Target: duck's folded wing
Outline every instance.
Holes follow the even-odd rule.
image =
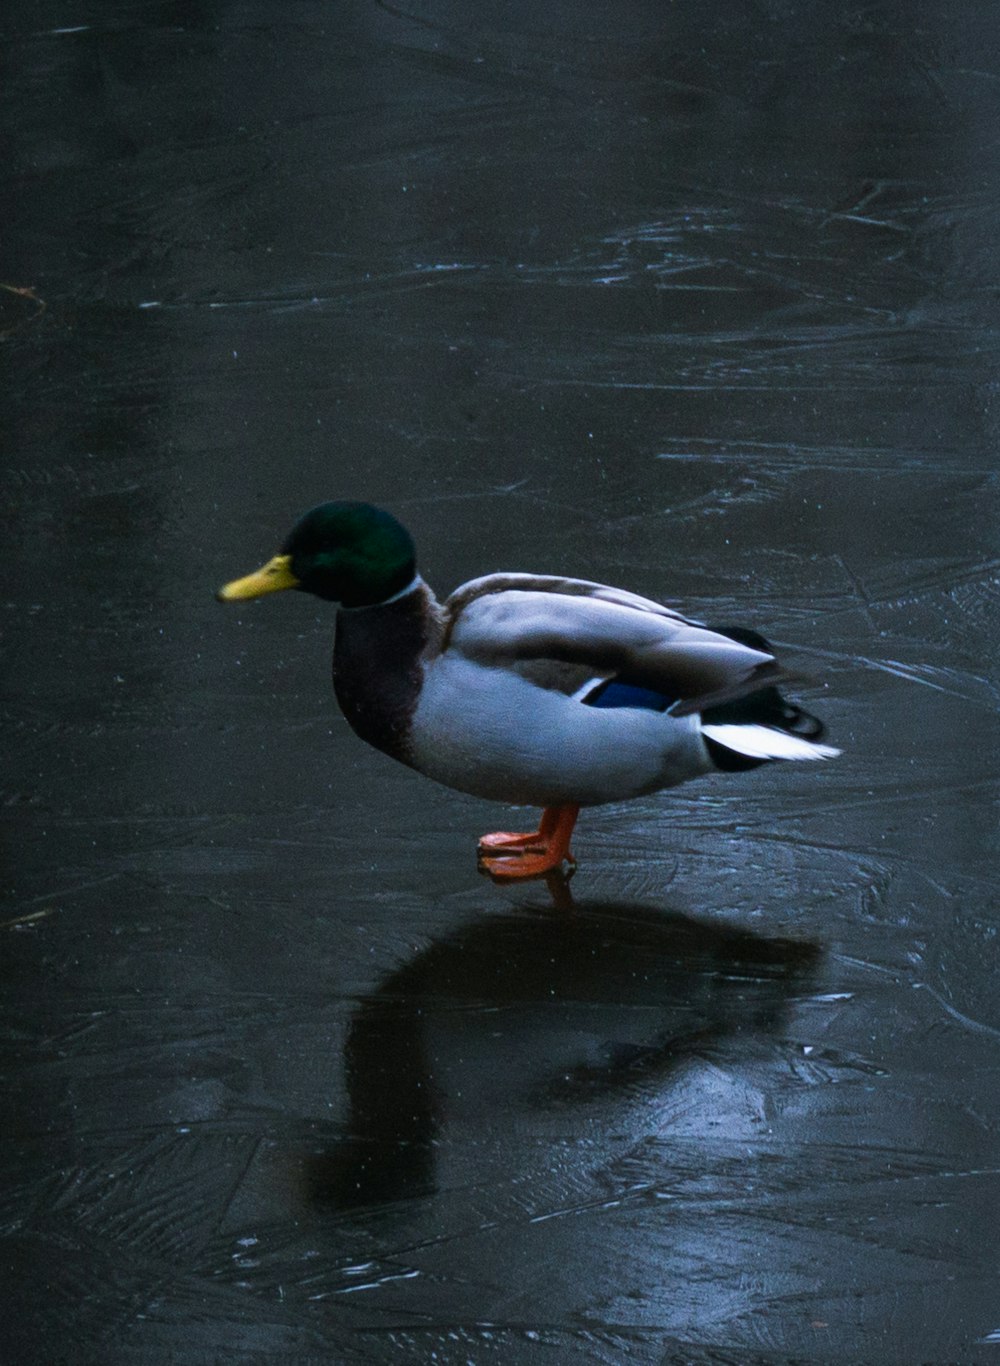
[[[585,598],[609,602],[693,625],[700,625],[663,604],[619,588],[591,581],[574,578],[511,572],[487,575],[467,582],[451,594],[443,606],[454,620],[477,599],[510,591],[533,592],[558,595],[571,598]]]
[[[626,593],[617,598],[548,589],[514,587],[462,597],[463,589],[445,604],[450,616],[449,648],[480,664],[502,667],[534,660],[584,665],[596,676],[619,678],[676,699],[671,711],[682,716],[742,695],[786,677],[771,654],[754,649],[684,619],[666,609],[657,613],[640,598],[634,606]]]

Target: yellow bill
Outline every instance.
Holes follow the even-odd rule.
[[[277,555],[261,568],[253,573],[224,585],[216,594],[218,601],[235,601],[251,599],[275,592],[297,587],[299,582],[291,571],[291,557],[287,555]]]

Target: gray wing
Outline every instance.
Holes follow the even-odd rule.
[[[478,663],[524,671],[526,666],[551,668],[552,663],[577,666],[582,674],[595,678],[617,677],[677,699],[671,711],[683,716],[788,677],[769,653],[750,648],[688,620],[659,605],[624,592],[579,581],[512,576],[494,576],[464,586],[444,604],[450,619],[449,648]]]
[[[509,591],[530,591],[606,601],[694,625],[700,624],[655,601],[615,587],[581,579],[510,572],[487,575],[467,582],[453,592],[444,603],[445,611],[455,618],[477,599]]]

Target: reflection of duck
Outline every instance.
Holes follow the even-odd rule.
[[[448,786],[486,798],[544,808],[538,831],[526,836],[502,832],[483,837],[479,850],[489,871],[500,877],[536,876],[568,858],[570,836],[580,807],[620,801],[682,783],[715,770],[740,771],[771,760],[822,759],[838,752],[818,742],[824,728],[817,719],[783,699],[775,685],[785,676],[764,638],[740,628],[708,629],[655,602],[598,583],[525,574],[496,574],[464,584],[441,605],[416,573],[413,542],[392,516],[366,504],[340,502],[314,508],[295,526],[279,554],[260,570],[219,590],[221,600],[238,600],[295,587],[339,603],[333,685],[346,718],[363,740]]]
[[[355,1207],[433,1191],[441,1134],[467,1115],[479,1144],[499,1132],[501,1147],[526,1126],[517,1113],[598,1105],[601,1132],[628,1122],[608,1114],[613,1105],[634,1105],[637,1091],[663,1098],[664,1082],[695,1057],[711,1054],[728,1036],[759,1036],[781,1026],[790,996],[801,991],[817,965],[819,952],[814,944],[764,937],[642,907],[589,903],[568,916],[512,914],[474,923],[438,942],[390,975],[355,1011],[344,1052],[349,1111],[347,1139],[331,1153],[313,1160],[310,1170],[314,1196]]]

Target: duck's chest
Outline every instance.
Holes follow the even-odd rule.
[[[343,610],[338,613],[332,666],[333,686],[337,701],[353,730],[366,742],[404,763],[411,764],[410,727],[422,686],[423,674],[421,659],[431,637],[432,625],[420,601],[402,600],[361,610]]]

